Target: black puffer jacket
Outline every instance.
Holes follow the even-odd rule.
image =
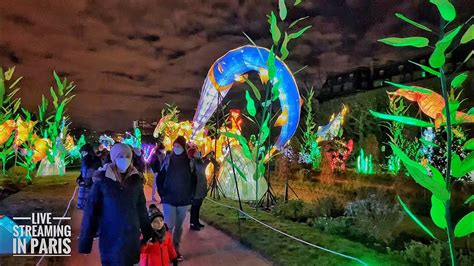
[[[94,177],[98,181],[94,183],[90,192],[87,205],[83,215],[80,237],[79,250],[80,253],[90,253],[93,241],[97,231],[99,230],[99,246],[102,265],[132,265],[139,262],[140,256],[140,230],[146,240],[150,237],[151,229],[147,216],[146,201],[143,190],[143,176],[135,169],[129,173],[122,183],[116,181],[109,164],[105,170],[95,172]]]
[[[158,192],[162,200],[162,203],[174,206],[183,206],[190,205],[194,197],[196,189],[196,176],[190,165],[190,160],[185,152],[179,155],[172,153],[167,155],[164,161],[156,179]]]

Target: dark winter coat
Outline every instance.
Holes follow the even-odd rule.
[[[161,166],[166,156],[166,154],[162,153],[158,150],[154,150],[156,151],[153,153],[149,164],[151,168],[153,173],[155,173],[155,174],[159,172],[161,168]]]
[[[149,243],[143,244],[141,248],[140,261],[140,266],[168,266],[171,262],[176,260],[177,256],[172,240],[170,232],[166,230],[164,239],[162,242],[158,241],[154,241],[153,243]]]
[[[196,188],[196,175],[191,169],[190,160],[184,151],[180,156],[173,153],[167,155],[158,174],[156,179],[158,192],[162,201],[162,203],[174,206],[185,206],[190,205],[194,196]]]
[[[140,229],[144,238],[149,238],[151,229],[148,219],[147,210],[145,205],[146,201],[143,190],[144,182],[143,176],[134,168],[128,171],[126,178],[121,182],[117,181],[114,169],[112,165],[107,165],[104,170],[99,170],[94,173],[94,178],[99,181],[94,183],[90,192],[87,205],[83,215],[79,244],[79,253],[91,253],[93,239],[99,230],[99,246],[102,265],[132,265],[139,262],[140,254]]]
[[[87,202],[87,198],[91,187],[93,182],[92,177],[94,173],[101,165],[100,159],[94,154],[89,154],[82,158],[81,163],[81,172],[77,182],[79,186],[78,192],[78,196],[77,205],[78,209],[84,209]]]
[[[194,199],[202,199],[206,197],[208,192],[208,187],[207,180],[205,172],[205,170],[209,162],[209,160],[198,159],[194,159],[193,161],[192,159],[192,168],[194,168],[196,175],[197,180],[196,187],[196,191],[194,197]]]

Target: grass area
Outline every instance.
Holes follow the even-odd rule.
[[[361,265],[361,264],[339,256],[334,255],[295,241],[263,226],[250,219],[239,221],[237,211],[223,207],[209,201],[205,201],[202,208],[202,217],[205,221],[229,234],[233,237],[240,240],[244,244],[257,251],[278,265]],[[257,211],[246,204],[243,210],[256,218],[282,231],[311,243],[325,247],[338,252],[358,258],[370,265],[407,265],[402,258],[396,256],[385,254],[367,247],[359,243],[337,236],[329,235],[309,226],[276,217],[264,211]],[[235,201],[222,199],[219,202],[235,207],[239,207]]]

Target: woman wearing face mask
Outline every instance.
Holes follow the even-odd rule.
[[[138,263],[140,258],[140,229],[145,239],[149,238],[151,230],[147,215],[146,202],[143,189],[143,175],[131,164],[132,156],[132,151],[127,144],[118,143],[113,146],[110,153],[112,162],[94,173],[94,177],[98,181],[93,184],[83,216],[79,244],[79,252],[86,254],[91,253],[93,239],[99,230],[99,246],[102,265],[132,265]]]
[[[87,201],[87,197],[90,189],[92,185],[92,178],[93,174],[101,165],[100,159],[96,156],[92,147],[90,144],[86,144],[80,149],[81,155],[81,170],[80,175],[77,180],[79,187],[78,193],[77,208],[80,209],[84,209]]]
[[[196,184],[196,178],[191,169],[190,160],[185,152],[186,140],[183,136],[179,136],[173,143],[173,152],[166,157],[163,163],[157,179],[157,184],[158,190],[163,206],[165,221],[172,233],[174,246],[178,254],[178,261],[184,260],[179,250],[182,231],[183,223],[186,216],[187,210],[192,201],[195,192]]]

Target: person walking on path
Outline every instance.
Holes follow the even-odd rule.
[[[177,266],[177,254],[173,246],[171,234],[168,230],[166,225],[164,222],[164,216],[161,211],[157,208],[155,204],[150,204],[149,209],[149,220],[153,229],[150,239],[142,239],[143,244],[141,248],[140,263],[141,266],[168,266],[172,261],[174,266]]]
[[[190,213],[190,230],[198,231],[205,226],[199,222],[200,209],[204,199],[207,196],[208,190],[207,178],[206,177],[205,170],[210,161],[210,153],[207,158],[202,158],[200,151],[195,147],[191,147],[187,152],[189,157],[192,158],[191,163],[192,164],[191,168],[195,170],[197,180],[196,191],[192,203]]]
[[[110,153],[112,162],[94,173],[94,177],[97,181],[93,184],[83,216],[79,241],[79,253],[90,254],[92,247],[93,239],[99,230],[99,247],[102,265],[125,266],[137,264],[140,259],[140,232],[146,240],[150,237],[151,229],[148,217],[144,192],[144,178],[131,163],[132,157],[132,151],[127,144],[118,143],[113,146]]]
[[[81,149],[81,170],[80,175],[76,181],[79,186],[77,204],[77,208],[83,210],[87,202],[87,198],[91,187],[93,183],[92,178],[95,171],[101,166],[101,162],[94,152],[93,147],[89,144],[85,144]]]
[[[163,163],[157,179],[157,187],[163,206],[165,222],[169,227],[172,232],[173,239],[173,243],[178,255],[178,261],[184,260],[180,252],[180,242],[183,228],[183,224],[188,208],[191,204],[196,188],[196,177],[191,168],[190,160],[185,152],[186,140],[183,136],[179,136],[173,143],[173,152],[167,155]]]
[[[158,174],[161,168],[162,162],[163,164],[165,157],[166,159],[166,152],[165,147],[161,142],[160,144],[156,146],[153,153],[150,161],[150,165],[154,178],[152,185],[151,200],[152,202],[156,202],[157,186],[157,182]]]

